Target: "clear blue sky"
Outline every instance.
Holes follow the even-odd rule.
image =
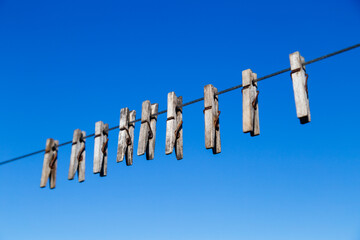
[[[104,179],[92,173],[93,139],[87,140],[86,181],[82,183],[67,180],[71,146],[59,148],[57,189],[53,190],[39,188],[43,154],[37,155],[0,167],[0,240],[65,240],[132,239],[167,240],[217,239],[236,240],[360,240],[360,211],[359,78],[360,48],[353,51],[307,66],[312,122],[301,126],[296,116],[291,80],[287,73],[259,83],[260,136],[254,138],[242,133],[242,98],[240,89],[220,96],[222,153],[215,156],[204,147],[203,102],[184,108],[184,159],[178,162],[174,155],[164,155],[166,115],[159,115],[155,160],[147,161],[144,156],[134,156],[134,165],[116,164],[117,130],[110,132],[108,174]],[[166,108],[167,93],[174,90],[186,102],[202,96],[204,85],[211,83],[221,90],[241,83],[241,71],[250,67],[259,77],[289,67],[288,54],[298,50],[308,60],[360,42],[360,4],[359,0],[249,1],[45,1],[0,0],[0,123],[1,127],[0,161],[45,148],[45,139],[51,137],[63,142],[71,140],[74,129],[79,128],[91,134],[94,130],[95,122],[101,120],[113,126],[118,125],[121,107],[135,109],[140,117],[142,100],[159,103],[160,111]],[[138,123],[135,130],[136,148],[139,131]]]

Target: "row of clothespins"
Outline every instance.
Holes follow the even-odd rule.
[[[250,132],[251,136],[256,136],[260,134],[258,100],[259,92],[257,88],[257,74],[250,69],[242,71],[243,125],[243,132],[247,133]],[[178,160],[183,159],[182,97],[177,97],[174,92],[169,92],[167,102],[166,139],[165,154],[171,154],[175,147],[175,155]],[[213,85],[209,84],[204,87],[204,111],[203,109],[205,124],[205,145],[206,149],[212,149],[213,154],[221,153],[220,127],[219,119],[220,115],[218,99],[218,91]],[[297,116],[302,124],[310,122],[310,113],[307,82],[308,76],[305,70],[304,59],[297,51],[290,55],[291,74],[293,85]],[[158,109],[158,103],[152,104],[147,100],[142,103],[141,122],[138,144],[137,155],[146,155],[147,161],[154,158]],[[126,158],[126,165],[132,165],[133,161],[134,139],[134,134],[136,114],[135,110],[130,111],[128,108],[122,108],[120,112],[120,118],[117,154],[117,162],[121,162]],[[106,176],[107,172],[108,150],[108,139],[109,125],[100,121],[95,123],[93,173],[98,173],[102,176]],[[73,136],[68,179],[74,179],[76,172],[78,172],[78,179],[80,183],[85,180],[85,139],[86,133],[79,129],[75,129]],[[45,187],[48,180],[50,181],[50,188],[55,188],[56,182],[57,158],[59,142],[51,138],[46,141],[45,154],[43,164],[40,187]]]

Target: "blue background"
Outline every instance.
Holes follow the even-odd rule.
[[[116,164],[118,130],[110,132],[108,174],[104,179],[92,174],[93,138],[87,139],[86,182],[67,181],[71,145],[59,148],[57,187],[54,191],[39,188],[43,153],[0,167],[0,240],[85,239],[137,239],[176,240],[180,239],[313,240],[360,239],[360,206],[359,87],[359,66],[360,48],[338,56],[307,66],[312,122],[302,126],[297,119],[290,75],[286,73],[259,83],[260,136],[254,138],[242,133],[242,98],[240,89],[220,96],[222,153],[215,156],[204,147],[203,101],[184,108],[184,159],[178,162],[174,155],[164,155],[166,115],[159,115],[155,160],[147,161],[144,156],[134,156],[134,165],[128,168],[124,162]],[[93,134],[95,122],[101,120],[113,126],[118,125],[121,107],[137,110],[137,117],[141,117],[141,104],[145,99],[158,104],[160,110],[166,109],[167,92],[174,91],[186,102],[203,96],[203,87],[210,83],[221,90],[241,83],[241,71],[250,67],[259,77],[289,67],[288,55],[297,50],[308,60],[360,42],[360,4],[359,0],[249,1],[36,1],[1,0],[0,5],[0,161],[45,148],[45,139],[51,137],[63,142],[71,140],[74,129],[79,128]],[[135,130],[135,147],[137,147],[139,128],[137,123]]]

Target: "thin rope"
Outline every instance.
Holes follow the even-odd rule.
[[[309,61],[306,62],[302,65],[308,65],[325,59],[334,56],[354,49],[360,47],[360,43],[355,45],[345,48],[335,52],[327,54]],[[0,162],[0,165],[2,165],[10,163],[27,157],[35,155],[40,153],[45,152],[45,149],[37,151],[17,157],[4,161]],[[281,70],[268,75],[262,77],[255,80],[257,82],[274,77],[275,76],[291,71],[291,68],[288,68]],[[241,84],[218,92],[217,95],[219,95],[238,89],[242,87],[242,84]],[[203,97],[185,103],[181,105],[181,107],[185,107],[204,100],[204,98]],[[72,144],[72,141],[68,141],[58,145],[58,147],[61,147],[67,145]],[[150,116],[155,116],[163,114],[167,112],[167,110],[164,110]],[[119,125],[109,128],[109,131],[111,131],[119,128]],[[95,134],[94,133],[83,137],[85,138],[89,138],[95,136]],[[141,121],[141,118],[130,122],[128,123],[135,123]]]

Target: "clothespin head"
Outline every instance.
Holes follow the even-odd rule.
[[[242,71],[242,85],[243,89],[244,89],[252,85],[253,81],[253,76],[254,76],[252,71],[251,69],[247,69]]]
[[[46,142],[45,152],[42,171],[40,186],[41,188],[45,187],[48,179],[49,179],[51,189],[55,188],[56,184],[56,178],[57,162],[57,158],[59,141],[51,138],[48,138]]]
[[[297,116],[300,120],[300,123],[303,124],[310,122],[311,120],[309,101],[308,90],[308,75],[306,72],[304,64],[305,62],[304,56],[303,58],[298,51],[289,55],[291,68],[291,72],[290,74],[292,79],[294,94],[296,109]]]

